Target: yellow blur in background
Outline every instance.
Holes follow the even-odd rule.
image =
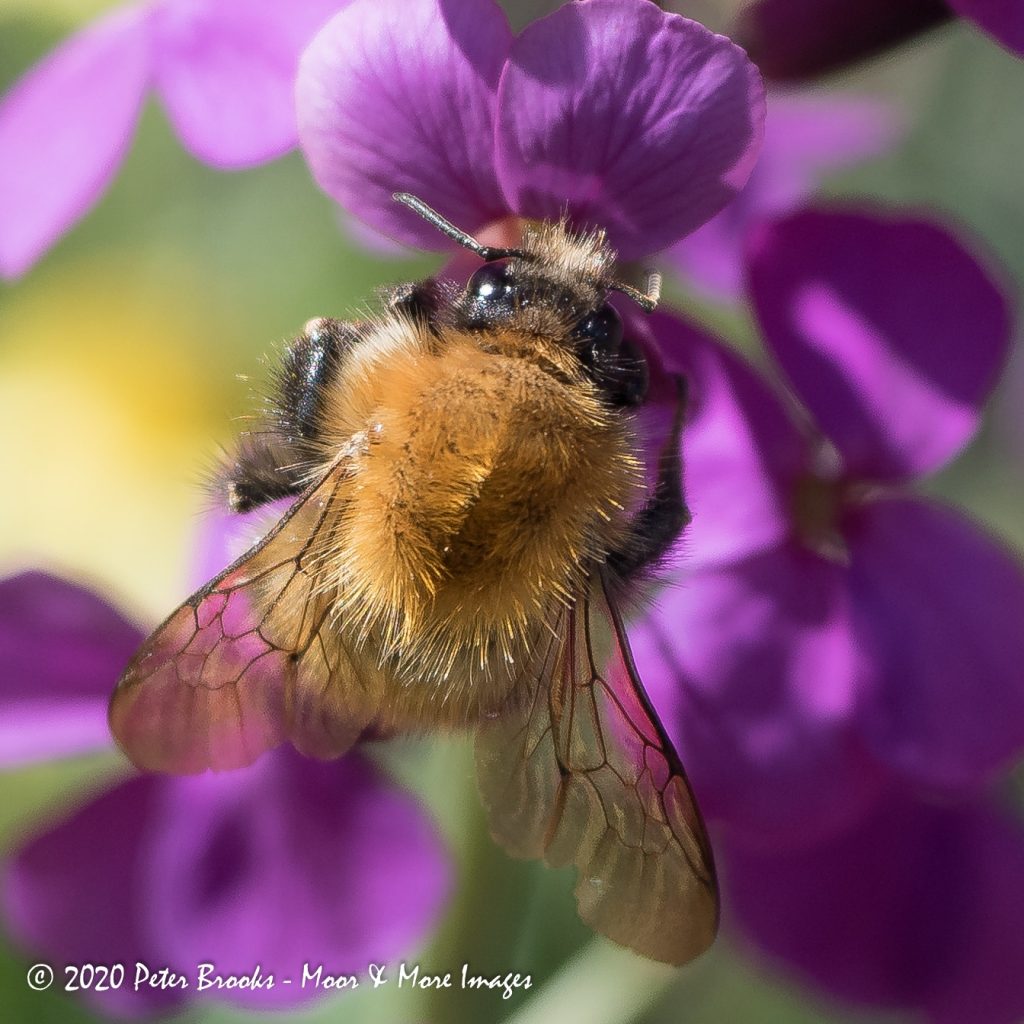
[[[182,593],[192,521],[204,501],[199,483],[204,456],[210,462],[216,441],[231,429],[224,414],[231,404],[225,367],[204,341],[213,325],[169,300],[169,296],[140,289],[123,262],[101,259],[53,272],[46,288],[20,289],[0,312],[0,434],[17,442],[5,445],[0,455],[0,474],[9,487],[0,512],[0,567],[4,571],[41,566],[112,592],[140,621],[156,622]]]

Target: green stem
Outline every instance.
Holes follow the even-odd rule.
[[[678,977],[678,969],[647,960],[614,946],[602,939],[595,939],[561,969],[537,994],[506,1020],[504,1024],[550,1024],[553,1020],[566,1024],[628,1024],[653,1004]]]

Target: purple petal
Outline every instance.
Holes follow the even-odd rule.
[[[0,276],[12,278],[25,272],[64,232],[94,205],[112,178],[125,153],[135,127],[149,73],[149,37],[145,9],[114,12],[67,41],[23,77],[0,103]]]
[[[960,15],[973,21],[1007,48],[1024,56],[1024,5],[1018,0],[949,0],[949,6]]]
[[[0,767],[5,768],[54,757],[69,756],[110,746],[106,707],[112,687],[142,639],[138,630],[92,592],[59,579],[33,572],[0,581]]]
[[[1007,355],[1011,324],[1006,300],[987,273],[951,234],[925,221],[888,219],[854,212],[803,211],[762,229],[753,240],[749,264],[753,298],[768,344],[821,427],[843,453],[848,475],[896,481],[935,470],[956,454],[976,430],[980,409],[995,383]]]
[[[688,384],[688,416],[683,443],[687,500],[694,517],[683,541],[685,563],[690,569],[726,562],[774,547],[790,534],[790,491],[806,465],[807,443],[769,386],[753,369],[727,347],[673,314],[657,312],[648,321],[666,371],[683,374]],[[659,392],[655,376],[648,414],[669,420],[675,393],[665,385]]]
[[[308,762],[291,751],[278,751],[248,770],[186,779],[139,777],[106,792],[15,852],[7,872],[4,895],[10,930],[18,942],[61,969],[65,963],[128,963],[130,980],[119,991],[95,997],[105,1008],[128,1014],[165,1009],[180,999],[180,990],[133,989],[135,961],[158,968],[167,966],[189,979],[188,995],[196,994],[197,964],[211,961],[219,974],[251,975],[258,964],[263,978],[275,974],[274,988],[210,990],[205,995],[249,1006],[286,1007],[318,995],[318,990],[301,986],[303,961],[325,964],[325,973],[362,973],[369,962],[386,962],[411,950],[435,922],[449,887],[448,863],[436,835],[413,799],[392,788],[358,755],[327,764]]]
[[[1005,816],[982,807],[972,817],[967,813],[962,827],[968,830],[975,850],[975,863],[980,866],[979,877],[972,877],[961,867],[960,883],[970,888],[975,920],[974,930],[955,970],[947,977],[945,985],[928,1000],[930,1015],[935,1024],[960,1024],[965,1020],[982,1024],[1015,1024],[1024,1018],[1024,979],[1019,968],[1024,961],[1024,930],[1019,926],[1024,917],[1024,841],[1019,820],[1008,821]]]
[[[766,856],[733,846],[722,846],[727,897],[739,926],[776,965],[830,995],[857,1003],[930,1010],[942,1024],[1012,1024],[1024,1011],[1024,977],[1019,969],[1024,950],[1020,921],[1024,908],[1024,836],[1019,825],[984,805],[953,809],[930,806],[903,796],[891,796],[857,829],[805,850]]]
[[[851,514],[844,528],[851,553],[850,579],[859,643],[872,684],[866,691],[860,716],[873,750],[896,769],[930,786],[974,787],[1019,757],[1024,749],[1024,572],[1015,557],[963,516],[939,504],[907,499],[869,502]]]
[[[149,917],[151,894],[145,890],[144,853],[163,823],[159,805],[164,788],[175,784],[153,776],[130,779],[90,801],[52,828],[36,836],[11,854],[3,879],[2,896],[7,932],[22,948],[48,960],[62,980],[66,965],[123,963],[128,968],[125,984],[103,995],[87,990],[84,997],[120,1014],[168,1012],[184,1001],[182,990],[143,987],[138,993],[133,989],[135,962],[168,967],[180,973],[192,973],[194,964],[169,961]]]
[[[876,797],[880,776],[858,745],[855,735],[858,655],[850,629],[848,603],[841,569],[794,547],[784,547],[725,568],[690,574],[660,593],[655,609],[629,631],[639,672],[683,758],[705,813],[758,846],[787,846],[808,843],[855,820]]]
[[[220,508],[209,511],[199,520],[192,551],[193,568],[190,577],[192,586],[197,589],[217,576],[261,540],[292,505],[293,499],[275,500],[246,513],[238,514]]]
[[[370,962],[384,963],[413,951],[436,922],[450,888],[448,859],[435,831],[414,799],[386,782],[367,760],[354,753],[331,763],[313,762],[284,747],[244,772],[182,779],[166,789],[163,811],[165,822],[145,869],[152,902],[148,912],[167,956],[177,962],[213,961],[221,973],[249,974],[257,963],[268,973],[301,980],[303,962],[322,963],[329,973],[363,973]],[[261,991],[231,993],[232,1001],[255,1006],[286,1006],[318,994],[295,983]]]
[[[735,35],[767,78],[781,80],[798,80],[818,76],[882,52],[949,18],[949,10],[943,0],[781,0],[756,0],[744,8]]]
[[[743,250],[748,235],[755,223],[793,208],[811,195],[826,172],[861,161],[886,149],[894,139],[897,126],[890,107],[876,100],[829,95],[813,96],[777,95],[770,97],[763,148],[750,179],[737,198],[709,222],[674,247],[670,254],[691,281],[714,297],[737,300],[743,291]]]
[[[184,145],[201,161],[226,169],[246,167],[276,158],[297,145],[294,87],[299,57],[316,32],[346,0],[293,0],[285,5],[278,0],[177,0],[159,6],[154,20],[155,82],[174,126]]]
[[[764,116],[763,88],[757,70],[735,44],[678,15],[664,13],[647,0],[590,0],[568,4],[527,28],[515,41],[499,89],[497,162],[500,180],[514,211],[526,217],[557,218],[566,206],[576,223],[604,226],[623,258],[638,258],[670,245],[717,213],[745,184],[758,153]]]
[[[391,199],[396,190],[414,193],[465,230],[473,231],[508,212],[493,170],[494,122],[497,83],[512,37],[504,13],[490,0],[356,0],[319,33],[302,58],[297,85],[299,132],[304,155],[320,187],[343,206],[376,229],[403,242],[436,250],[451,245],[437,230]]]

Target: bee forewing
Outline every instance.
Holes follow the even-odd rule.
[[[177,609],[140,648],[122,677],[110,702],[110,728],[125,753],[139,768],[176,773],[235,768],[250,764],[262,753],[286,740],[313,757],[334,758],[349,748],[374,715],[373,683],[360,677],[329,623],[329,605],[317,585],[317,553],[334,527],[345,484],[344,469],[336,468],[306,494],[257,546]]]
[[[688,962],[712,944],[718,925],[718,893],[709,841],[679,759],[655,715],[637,677],[621,620],[610,602],[604,579],[595,578],[591,591],[561,615],[543,657],[542,669],[524,696],[499,717],[480,727],[477,742],[478,777],[494,837],[515,856],[542,857],[554,867],[574,863],[578,870],[576,897],[581,917],[603,935],[653,959],[675,964]],[[613,648],[606,662],[598,663],[594,643],[603,627],[609,629]]]

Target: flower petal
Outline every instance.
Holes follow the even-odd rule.
[[[412,192],[465,230],[473,231],[507,212],[493,169],[494,121],[497,83],[512,37],[504,13],[490,0],[357,0],[328,23],[302,57],[297,84],[300,143],[312,172],[320,187],[349,211],[398,241],[433,249],[450,248],[451,242],[423,220],[391,199],[394,191]]]
[[[185,999],[180,988],[134,987],[136,962],[167,968],[185,975],[194,973],[194,963],[169,961],[148,916],[151,897],[144,885],[143,861],[152,838],[163,826],[159,805],[163,789],[175,783],[153,776],[132,778],[73,811],[66,819],[16,849],[5,866],[1,895],[7,932],[23,948],[47,959],[61,979],[67,965],[122,963],[128,968],[125,984],[101,994],[87,989],[82,996],[105,1009],[129,1016],[172,1011]]]
[[[149,38],[145,10],[116,11],[62,44],[15,85],[0,104],[0,276],[12,278],[24,273],[65,231],[91,208],[109,184],[127,148],[137,120],[149,73]]]
[[[869,502],[851,515],[843,526],[851,554],[850,581],[859,646],[872,681],[866,688],[860,714],[865,732],[875,753],[898,770],[927,785],[956,788],[976,786],[1020,756],[1024,748],[1024,573],[1017,559],[963,516],[936,503],[907,499]]]
[[[941,0],[821,0],[756,0],[744,8],[734,35],[766,76],[775,80],[794,81],[822,75],[889,49],[950,17],[947,5]]]
[[[775,546],[790,534],[789,491],[805,466],[807,443],[768,384],[731,349],[673,314],[659,311],[647,320],[666,371],[684,375],[688,384],[688,415],[683,441],[685,488],[693,519],[684,537],[685,560],[689,569],[731,561]],[[652,393],[647,414],[659,416],[667,425],[674,400],[674,390],[663,382],[665,377],[652,372]]]
[[[1024,909],[1024,837],[1019,826],[984,804],[959,808],[933,807],[899,794],[888,797],[861,826],[812,848],[767,856],[732,845],[722,846],[727,897],[740,927],[774,963],[829,994],[855,1003],[931,1010],[928,1019],[951,1024],[1011,1024],[1024,1012],[1024,978],[1018,968],[1024,948],[1019,921]]]
[[[174,126],[184,145],[200,160],[224,169],[247,167],[276,158],[297,145],[294,87],[299,57],[318,29],[344,4],[344,0],[293,0],[285,5],[276,0],[176,0],[159,6],[154,19],[155,83]]]
[[[1024,961],[1024,930],[1019,926],[1024,914],[1024,838],[1019,821],[1008,821],[1004,814],[987,810],[983,806],[963,823],[976,850],[974,862],[980,865],[979,876],[968,875],[969,868],[961,868],[960,882],[969,888],[975,921],[975,927],[954,971],[947,976],[945,985],[927,1001],[934,1024],[961,1024],[964,1020],[983,1024],[1007,1024],[1024,1019],[1024,979],[1019,968]]]
[[[878,792],[880,775],[855,741],[857,662],[841,569],[794,547],[784,547],[723,568],[676,578],[675,585],[661,592],[654,610],[629,630],[638,670],[682,756],[706,815],[722,822],[748,842],[767,847],[803,845],[850,823],[868,807]]]
[[[106,748],[111,743],[107,720],[107,703],[115,682],[142,639],[140,632],[97,596],[83,588],[43,573],[31,572],[0,581],[0,768]]]
[[[210,962],[219,974],[275,976],[274,987],[209,989],[208,996],[250,1006],[290,1006],[316,995],[318,990],[299,985],[303,963],[324,964],[329,973],[362,973],[369,962],[387,962],[419,942],[437,918],[449,886],[448,861],[434,831],[413,799],[390,786],[363,758],[354,754],[329,764],[308,761],[284,749],[241,771],[183,779],[148,776],[131,779],[90,802],[16,851],[8,868],[3,893],[11,933],[23,945],[50,960],[59,972],[65,963],[127,963],[131,977],[118,991],[90,996],[104,1007],[124,1014],[166,1009],[180,1000],[181,989],[133,988],[135,962],[183,974],[195,994],[198,964]]]
[[[1024,55],[1024,6],[1017,0],[949,0],[949,6],[960,15],[973,21],[981,28],[1006,47],[1018,54]]]
[[[246,513],[235,513],[219,508],[205,514],[198,522],[192,553],[193,569],[189,577],[192,585],[196,590],[221,573],[262,539],[294,503],[294,499],[286,498],[273,501]]]
[[[755,305],[767,342],[821,428],[839,446],[849,475],[896,481],[935,470],[955,455],[975,432],[980,409],[994,385],[1008,353],[1011,323],[1006,300],[983,268],[953,236],[936,225],[919,220],[889,219],[858,212],[803,211],[761,229],[753,241],[748,265]]]
[[[738,47],[694,22],[662,11],[647,0],[591,0],[570,3],[530,26],[515,41],[499,88],[497,164],[500,180],[513,210],[526,217],[557,218],[566,207],[576,223],[604,226],[624,259],[644,256],[668,246],[712,217],[743,187],[753,167],[760,144],[764,110],[763,88],[757,71]]]
[[[364,972],[368,963],[384,963],[413,950],[437,920],[449,889],[449,864],[435,830],[413,798],[390,785],[362,756],[353,753],[331,763],[313,762],[284,747],[243,772],[176,780],[165,792],[165,823],[145,870],[152,902],[148,913],[166,956],[178,963],[213,961],[224,974],[250,974],[256,964],[279,977],[301,978],[303,962],[324,964],[331,974]],[[251,1006],[288,1006],[317,993],[281,983],[270,990],[231,992],[231,1000]]]
[[[896,135],[896,120],[889,106],[873,99],[831,95],[779,95],[770,96],[763,148],[753,172],[744,189],[723,211],[673,248],[669,254],[693,283],[714,297],[737,300],[744,289],[743,251],[747,236],[755,224],[797,206],[814,191],[825,172],[858,162],[889,148]]]

